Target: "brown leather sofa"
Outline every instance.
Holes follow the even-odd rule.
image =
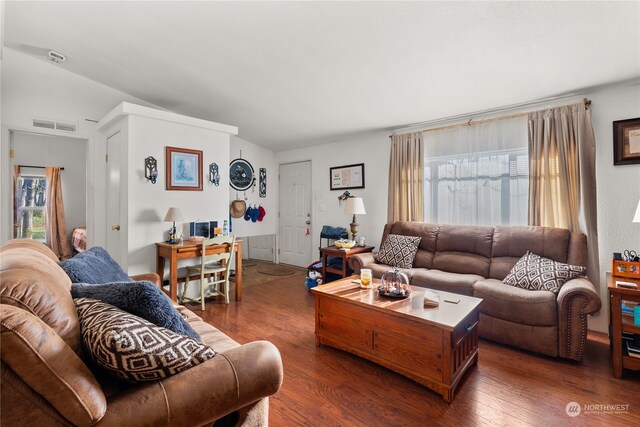
[[[385,225],[382,241],[390,234],[422,237],[412,268],[404,270],[413,285],[475,296],[483,299],[480,310],[479,333],[481,337],[551,356],[582,360],[587,331],[587,315],[600,311],[601,301],[593,284],[586,278],[573,279],[564,284],[558,293],[527,290],[503,284],[502,281],[519,259],[528,251],[564,263],[586,266],[587,259],[586,236],[581,233],[572,233],[565,229],[527,226],[472,226],[442,225],[413,222],[398,222]],[[375,260],[373,252],[349,257],[349,264],[356,274],[363,268],[371,268],[375,277],[381,277],[390,267]]]
[[[184,307],[177,307],[205,343],[221,354],[212,359],[164,380],[134,385],[125,385],[106,376],[93,366],[83,353],[78,319],[70,292],[71,282],[59,265],[55,256],[45,245],[27,240],[13,240],[0,247],[1,383],[1,426],[181,426],[226,425],[263,426],[268,424],[268,397],[279,390],[284,375],[279,351],[270,342],[260,341],[240,345]],[[133,277],[138,280],[151,280],[159,285],[159,277],[153,274]]]

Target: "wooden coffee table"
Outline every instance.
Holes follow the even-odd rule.
[[[316,287],[311,290],[315,297],[315,334],[316,346],[326,345],[347,351],[391,369],[441,394],[444,400],[450,403],[454,397],[454,392],[465,371],[478,362],[478,328],[480,299],[441,291],[430,290],[440,295],[440,306],[432,308],[423,308],[424,288],[412,286],[413,293],[409,298],[398,300],[378,296],[376,287],[381,283],[374,278],[373,289],[367,290],[360,289],[359,285],[352,282],[357,275]],[[460,300],[456,305],[443,300]]]

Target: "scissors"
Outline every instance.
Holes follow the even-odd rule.
[[[638,256],[637,252],[634,250],[625,250],[624,252],[624,256],[627,261],[630,262],[636,261],[639,259]]]

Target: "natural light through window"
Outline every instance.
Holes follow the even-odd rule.
[[[22,175],[17,178],[16,183],[15,199],[16,215],[14,227],[16,231],[16,238],[28,238],[44,242],[45,240],[45,217],[46,195],[46,180],[44,176],[26,176]]]
[[[425,168],[424,203],[425,221],[433,223],[448,224],[505,225],[522,225],[528,222],[528,169],[527,124],[526,117],[512,119],[500,120],[468,126],[463,126],[424,132]]]

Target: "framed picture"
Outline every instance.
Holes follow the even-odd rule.
[[[166,190],[202,191],[203,187],[202,178],[203,174],[202,151],[167,146],[165,150],[166,152]]]
[[[613,121],[614,164],[615,165],[640,164],[640,118],[634,118],[625,120]]]
[[[337,190],[354,189],[365,188],[365,176],[364,163],[348,165],[330,168],[330,190]]]

